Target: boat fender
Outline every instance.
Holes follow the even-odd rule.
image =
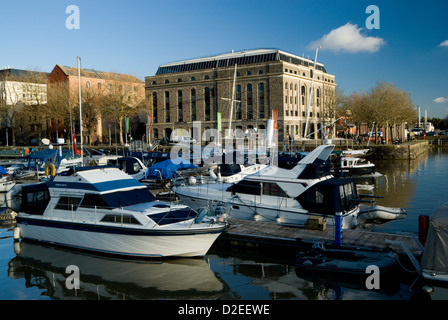
[[[52,175],[50,176],[55,176],[56,174],[56,168],[54,164],[52,163],[47,163],[45,167],[45,175],[47,176]]]
[[[305,266],[313,266],[313,262],[310,260],[306,260],[301,263]]]
[[[210,177],[214,180],[216,180],[218,178],[214,171],[213,170],[209,168],[208,170]]]
[[[194,177],[189,177],[188,182],[189,185],[195,185],[196,183],[196,178]]]
[[[21,253],[21,242],[17,241],[15,241],[14,244],[14,252],[17,256],[18,255]]]
[[[15,227],[13,231],[13,239],[15,240],[19,240],[21,235],[21,232],[20,227]]]

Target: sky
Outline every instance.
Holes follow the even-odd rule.
[[[22,0],[18,1],[0,0],[0,26],[2,33],[0,44],[0,68],[10,66],[15,68],[49,72],[58,64],[77,67],[77,56],[81,57],[81,67],[113,72],[131,74],[141,79],[154,75],[161,64],[237,51],[261,48],[273,48],[313,59],[319,46],[317,60],[325,65],[327,72],[335,75],[337,85],[346,94],[367,92],[379,81],[389,82],[410,94],[415,106],[420,106],[421,116],[444,118],[448,115],[448,29],[447,21],[448,1],[442,0],[413,1],[351,0],[172,0],[157,1],[149,0],[108,1],[58,0]]]

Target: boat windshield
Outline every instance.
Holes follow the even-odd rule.
[[[146,188],[142,188],[126,191],[122,191],[104,194],[86,194],[83,199],[80,206],[83,207],[90,207],[113,208],[117,208],[140,204],[150,202],[157,200],[155,196]]]

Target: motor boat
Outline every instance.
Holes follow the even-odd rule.
[[[173,190],[184,203],[194,208],[200,208],[210,203],[224,205],[229,218],[260,221],[291,225],[304,225],[309,217],[313,215],[329,218],[331,224],[336,213],[341,213],[343,218],[343,228],[354,228],[357,224],[356,217],[359,210],[358,205],[355,201],[357,193],[354,181],[346,179],[335,179],[328,171],[327,160],[335,145],[321,145],[316,148],[305,157],[292,169],[285,169],[272,165],[266,166],[254,173],[246,175],[236,182],[227,182],[211,184],[188,184],[181,186],[174,186]]]
[[[3,166],[0,166],[0,193],[5,193],[9,191],[16,183],[11,177],[10,175]]]
[[[327,246],[321,243],[314,243],[310,250],[299,251],[296,258],[296,267],[301,269],[324,272],[343,274],[350,274],[350,276],[360,275],[364,277],[369,267],[374,266],[378,269],[381,275],[395,270],[398,266],[398,255],[390,251],[356,248],[349,246]]]
[[[64,174],[58,175],[46,182],[18,186],[14,196],[13,187],[9,199],[22,199],[15,202],[15,207],[8,206],[18,213],[16,217],[17,226],[14,232],[14,239],[31,240],[79,249],[111,254],[140,257],[199,256],[205,255],[214,242],[227,226],[215,216],[200,215],[194,210],[182,204],[175,204],[158,201],[145,186],[116,167],[106,166],[72,168]]]
[[[219,161],[206,164],[201,168],[206,168],[206,171],[197,175],[185,174],[181,171],[176,171],[177,175],[174,177],[172,182],[174,186],[197,185],[228,183],[235,183],[241,180],[248,175],[253,174],[267,167],[267,165],[262,163],[250,163],[247,155],[241,152],[234,152],[236,151],[222,154],[216,158]]]
[[[335,177],[356,177],[365,175],[369,175],[375,173],[375,164],[371,163],[371,162],[359,157],[344,156],[342,157],[337,157],[333,164],[331,171]]]
[[[339,223],[337,217],[342,216],[342,229],[351,229],[359,226],[358,217],[362,203],[364,207],[364,212],[374,212],[371,206],[365,206],[366,203],[371,204],[374,200],[363,198],[372,196],[363,196],[358,194],[354,179],[347,179],[335,178],[329,171],[328,159],[334,148],[332,144],[322,144],[309,153],[291,169],[280,168],[273,165],[267,166],[234,182],[230,181],[219,183],[194,183],[175,186],[172,189],[183,202],[193,208],[197,209],[207,205],[224,206],[229,218],[270,222],[287,225],[304,226],[311,216],[317,216],[326,220],[326,224],[331,226]],[[370,222],[371,216],[365,222]]]

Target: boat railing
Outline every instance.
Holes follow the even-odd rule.
[[[218,218],[217,211],[215,210],[208,211],[202,218],[196,211],[189,207],[175,207],[169,206],[169,210],[162,212],[159,214],[150,214],[148,217],[155,223],[153,227],[169,224],[177,223],[185,221],[191,221],[190,227],[196,223],[208,221],[211,224],[215,223]],[[81,208],[93,210],[93,220],[95,224],[102,222],[110,222],[120,224],[120,226],[127,225],[143,225],[134,215],[134,212],[126,209],[125,207],[110,207],[98,206],[94,206],[82,206]],[[72,222],[85,220],[81,217],[77,218],[77,207],[72,204],[71,207],[71,218]],[[145,226],[147,227],[152,223],[149,220]],[[98,212],[98,208],[103,211],[100,213]],[[162,208],[168,209],[168,206]],[[108,210],[105,213],[103,210]]]

